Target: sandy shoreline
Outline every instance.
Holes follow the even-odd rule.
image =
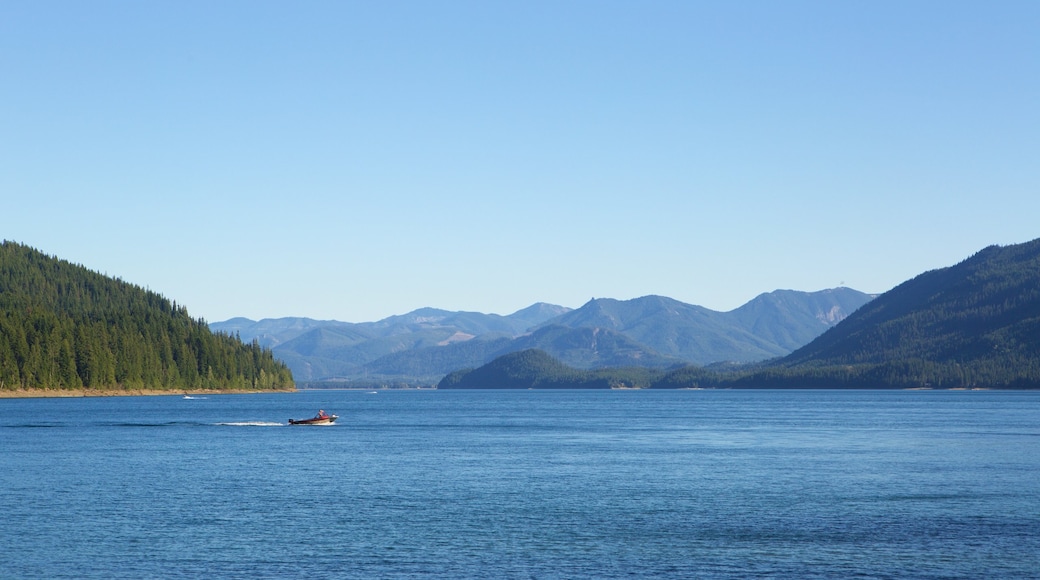
[[[91,390],[83,389],[61,390],[37,389],[18,389],[16,390],[0,390],[0,399],[7,398],[60,398],[83,397],[110,397],[133,396],[173,396],[196,395],[246,394],[293,393],[297,390],[174,390],[160,390],[138,389],[116,390]]]

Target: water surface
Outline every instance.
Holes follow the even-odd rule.
[[[907,391],[310,391],[297,394],[0,400],[0,577],[171,578],[184,577],[271,578],[305,574],[333,577],[557,578],[676,577],[921,578],[1040,577],[1040,393]],[[287,419],[311,417],[320,408],[342,416],[329,427],[287,426]]]

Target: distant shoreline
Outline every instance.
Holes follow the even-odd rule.
[[[63,390],[51,389],[19,389],[15,390],[0,390],[0,399],[23,398],[65,398],[88,397],[118,397],[141,396],[174,396],[197,395],[290,393],[296,393],[297,389],[263,390],[247,390],[243,389],[227,390],[204,389],[198,390],[166,390],[144,389],[106,389],[98,390],[76,389]]]

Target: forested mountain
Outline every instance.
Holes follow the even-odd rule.
[[[536,388],[541,389],[566,388],[595,389],[624,388],[644,385],[661,372],[646,368],[618,368],[589,370],[577,369],[564,364],[540,349],[529,349],[504,355],[477,369],[459,371],[447,375],[438,385],[438,389],[468,389],[493,388],[497,389]]]
[[[430,384],[458,368],[479,366],[503,354],[530,349],[541,349],[565,364],[583,369],[631,366],[665,368],[722,361],[751,362],[783,355],[812,339],[872,298],[848,287],[809,293],[785,290],[764,294],[731,312],[718,312],[655,295],[631,300],[593,299],[577,310],[540,303],[508,316],[449,311],[427,308],[369,323],[322,322],[305,319],[282,319],[254,322],[239,318],[210,325],[216,330],[240,332],[244,338],[256,337],[291,367],[298,380],[318,380],[336,376],[357,381],[400,381]]]
[[[0,389],[173,390],[206,389],[291,389],[294,383],[290,370],[256,342],[247,345],[231,335],[211,332],[205,321],[192,319],[185,308],[141,287],[108,277],[7,240],[0,247]]]
[[[788,356],[750,367],[714,371],[692,366],[668,372],[651,373],[635,386],[666,388],[1040,388],[1040,239],[1028,243],[1003,247],[991,246],[955,266],[926,272],[877,297],[818,338]],[[543,353],[513,360],[506,377],[501,364],[453,373],[441,383],[443,388],[488,388],[487,381],[504,380],[518,387],[585,387],[586,377],[558,361],[548,364]],[[529,369],[518,368],[518,361],[536,361]]]
[[[1040,239],[1027,243],[1002,247],[991,245],[955,266],[926,272],[885,293],[812,342],[772,365],[753,379],[760,382],[775,379],[780,383],[788,383],[787,377],[807,377],[824,382],[864,386],[874,384],[911,387],[1040,387]]]

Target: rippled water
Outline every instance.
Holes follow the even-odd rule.
[[[558,578],[665,577],[929,578],[1040,577],[1040,393],[991,392],[677,391],[313,391],[278,395],[0,400],[0,577],[158,578],[274,578],[300,575],[351,578],[441,577]],[[311,417],[319,407],[342,417],[328,427],[287,426],[287,419]]]

